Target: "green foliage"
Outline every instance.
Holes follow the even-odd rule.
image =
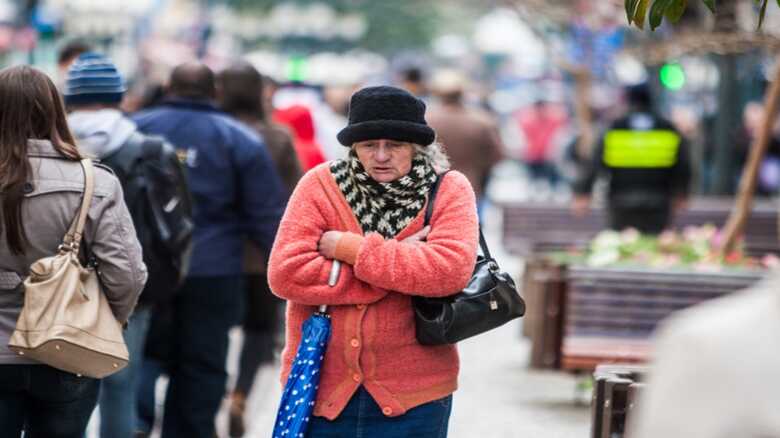
[[[305,5],[317,2],[326,3],[340,13],[358,13],[364,16],[368,24],[368,30],[361,41],[357,41],[360,47],[381,52],[391,52],[403,49],[425,47],[435,34],[440,23],[437,3],[426,0],[399,0],[387,1],[365,0],[286,0],[287,2]],[[244,13],[266,13],[282,1],[276,0],[221,0]]]
[[[687,0],[680,1],[672,1],[670,5],[666,8],[665,15],[671,22],[675,23],[679,21],[684,13],[686,9],[687,5]]]
[[[361,9],[369,22],[369,29],[360,45],[371,50],[384,51],[422,47],[426,46],[435,34],[437,22],[436,2],[432,2],[425,0],[396,0],[392,1],[367,1]]]
[[[634,12],[634,17],[637,25],[640,29],[644,29],[644,25],[645,19],[650,1],[651,0],[640,0],[638,3],[636,8]]]
[[[652,31],[659,27],[667,10],[669,6],[676,2],[675,0],[655,0],[652,5],[650,9],[649,22]]]
[[[664,18],[674,23],[680,20],[684,13],[688,5],[688,0],[624,0],[628,23],[636,26],[643,30],[648,7],[650,7],[649,22],[651,30],[654,30],[661,25]],[[759,22],[758,27],[761,28],[765,17],[767,6],[770,0],[754,0],[759,9]],[[714,13],[716,10],[716,0],[701,0],[710,11]],[[776,0],[779,7],[780,5],[780,0]]]

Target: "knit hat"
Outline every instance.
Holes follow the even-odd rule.
[[[106,57],[98,53],[88,52],[78,57],[71,66],[68,71],[64,95],[65,103],[69,105],[104,103],[111,104],[120,102],[126,89],[123,79],[114,64]]]
[[[426,105],[422,101],[403,89],[387,86],[366,87],[353,94],[350,102],[349,115],[349,124],[337,134],[337,138],[342,145],[349,146],[357,142],[375,139],[388,139],[413,143],[425,146],[430,145],[435,139],[435,132],[426,122],[424,117]]]

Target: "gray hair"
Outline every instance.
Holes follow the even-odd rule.
[[[451,169],[451,164],[449,158],[445,152],[443,147],[439,142],[435,142],[427,146],[423,146],[416,144],[414,144],[417,154],[421,154],[427,157],[438,174]]]

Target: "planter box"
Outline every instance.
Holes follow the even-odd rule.
[[[523,324],[523,334],[531,339],[531,357],[530,364],[532,368],[541,369],[556,369],[560,367],[560,352],[563,333],[564,303],[566,288],[566,266],[553,263],[544,259],[533,259],[526,262],[523,280],[523,295],[526,301],[526,311]]]

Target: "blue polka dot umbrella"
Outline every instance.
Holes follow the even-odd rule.
[[[273,431],[273,438],[304,438],[315,403],[320,377],[320,371],[331,332],[331,324],[330,317],[327,313],[327,306],[320,306],[319,311],[315,313],[305,321],[302,327],[302,338],[283,392]],[[336,282],[340,266],[338,262],[334,261],[329,283],[332,287]]]

